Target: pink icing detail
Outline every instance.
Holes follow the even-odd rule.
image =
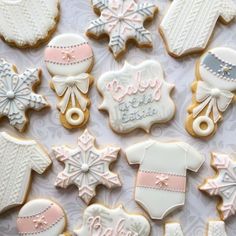
[[[139,171],[137,177],[137,187],[146,187],[159,189],[168,191],[179,192],[185,192],[186,188],[186,176],[181,176],[169,174],[160,173],[152,172]]]
[[[40,214],[35,215],[31,217],[32,216],[24,217],[19,217],[17,220],[17,226],[19,233],[33,233],[35,234],[42,231],[42,230],[46,231],[46,230],[54,225],[57,221],[63,217],[64,217],[64,213],[62,209],[58,206],[54,204],[52,204],[46,211]]]
[[[162,82],[156,79],[157,80],[142,81],[141,78],[141,73],[137,73],[136,77],[134,79],[134,83],[127,86],[124,86],[120,84],[117,80],[114,80],[107,84],[106,89],[111,92],[113,99],[119,102],[122,102],[125,97],[128,96],[134,95],[138,93],[142,93],[146,91],[148,89],[154,89],[153,95],[155,101],[159,101],[161,97],[161,90]]]
[[[118,221],[117,222],[112,228],[107,228],[104,226],[102,226],[102,221],[100,216],[95,216],[97,217],[91,217],[88,219],[89,231],[89,236],[95,236],[93,235],[104,236],[138,236],[138,234],[134,232],[128,231],[125,230],[125,219],[123,218]]]
[[[73,47],[69,47],[65,48],[61,47],[47,47],[45,51],[45,61],[53,63],[58,64],[68,65],[72,63],[77,63],[81,61],[85,60],[93,56],[93,53],[91,47],[86,43],[84,44],[78,45]]]

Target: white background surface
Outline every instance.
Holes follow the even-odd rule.
[[[90,97],[92,102],[91,111],[91,118],[87,128],[97,139],[98,145],[115,144],[124,149],[128,146],[151,137],[159,141],[180,140],[188,142],[204,154],[207,161],[198,174],[189,173],[186,200],[186,205],[181,209],[174,212],[162,222],[150,221],[153,227],[151,236],[163,236],[163,222],[176,221],[181,223],[186,236],[203,236],[206,231],[208,219],[220,219],[216,210],[216,199],[209,198],[196,188],[205,178],[215,173],[209,166],[210,158],[210,151],[216,151],[230,153],[236,152],[236,143],[235,139],[236,131],[236,107],[231,105],[224,115],[224,120],[214,138],[207,142],[192,138],[185,132],[184,123],[186,116],[186,109],[191,102],[190,86],[194,78],[194,65],[199,55],[186,57],[180,60],[173,59],[168,55],[158,32],[157,28],[170,2],[165,0],[153,0],[158,6],[160,10],[153,22],[147,27],[153,34],[154,48],[146,50],[139,49],[132,45],[128,47],[128,52],[119,62],[115,61],[108,49],[106,40],[99,41],[89,40],[94,50],[95,56],[95,64],[92,74],[96,81],[103,72],[120,69],[126,60],[134,64],[139,63],[146,59],[157,59],[163,66],[167,81],[175,84],[176,88],[173,94],[177,107],[176,117],[169,124],[153,126],[150,136],[142,131],[135,131],[128,135],[123,136],[113,133],[109,127],[107,114],[99,112],[97,108],[102,101],[94,84],[90,92]],[[49,87],[50,76],[45,67],[43,59],[44,46],[35,50],[20,50],[12,48],[1,42],[0,47],[0,56],[17,65],[20,72],[29,67],[39,67],[43,69],[42,84],[39,88],[38,92],[46,95],[51,105],[51,109],[30,113],[30,125],[25,134],[19,134],[5,122],[1,122],[0,130],[8,130],[14,135],[35,139],[50,152],[52,146],[66,144],[75,146],[78,137],[84,130],[75,130],[71,132],[63,128],[59,122],[56,106],[56,97],[54,93]],[[72,230],[81,224],[83,212],[86,206],[77,196],[77,189],[73,186],[65,190],[57,189],[53,186],[56,176],[64,167],[54,160],[52,168],[42,176],[33,173],[32,185],[28,200],[39,197],[50,198],[54,199],[60,203],[66,211],[68,216],[68,230]],[[122,203],[129,212],[142,212],[142,209],[133,201],[133,194],[136,169],[129,167],[122,152],[119,160],[114,166],[113,170],[120,174],[123,184],[123,188],[110,191],[102,187],[98,189],[98,193],[93,202],[99,202],[114,207]],[[91,7],[89,0],[61,0],[61,18],[55,35],[62,33],[78,33],[83,35],[90,20],[97,18]],[[214,36],[209,47],[228,46],[236,49],[236,20],[230,26],[225,26],[219,23],[216,28]],[[20,208],[15,208],[0,216],[0,236],[10,236],[17,235],[16,226],[16,216]],[[228,236],[236,235],[236,216],[227,220],[226,225]]]

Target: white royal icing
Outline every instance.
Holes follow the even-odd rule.
[[[121,185],[120,181],[117,175],[113,173],[109,170],[109,165],[116,160],[120,149],[116,147],[111,146],[101,150],[97,149],[94,144],[95,138],[86,130],[78,139],[78,147],[72,149],[66,146],[58,147],[53,148],[53,152],[58,160],[65,163],[65,167],[64,171],[58,174],[55,185],[62,188],[66,188],[70,185],[73,184],[77,186],[79,190],[79,195],[88,205],[91,200],[96,194],[95,190],[97,185],[104,185],[109,188],[117,187]]]
[[[204,162],[204,157],[192,147],[185,143],[180,142],[172,143],[162,143],[151,140],[136,144],[130,147],[126,150],[126,154],[129,164],[140,165],[136,180],[135,193],[135,199],[149,214],[152,219],[162,219],[177,208],[184,205],[185,199],[187,171],[188,169],[192,171],[197,172]],[[161,204],[157,204],[157,202],[161,202]]]
[[[56,23],[56,19],[59,14],[59,8],[58,10],[59,0],[14,0],[16,1],[8,0],[0,0],[0,33],[4,38],[8,42],[13,43],[20,47],[31,46],[35,46],[38,42],[47,38],[50,31],[55,27]]]
[[[0,213],[1,213],[17,205],[22,204],[24,200],[28,190],[30,179],[32,169],[41,175],[51,163],[51,161],[47,154],[39,147],[35,141],[29,140],[21,140],[13,137],[4,132],[0,132],[0,180],[1,184],[0,189]]]
[[[232,0],[174,0],[170,7],[162,22],[161,23],[160,28],[167,44],[169,52],[176,56],[180,56],[186,54],[198,51],[205,49],[215,27],[216,23],[219,18],[223,20],[223,22],[228,23],[233,20],[236,15],[236,3]]]
[[[94,204],[85,209],[83,221],[83,226],[79,229],[74,231],[75,235],[78,236],[82,235],[85,236],[105,235],[118,236],[124,235],[125,236],[149,236],[151,229],[150,225],[147,219],[140,215],[133,215],[127,214],[124,210],[122,206],[115,209],[110,209],[98,204]]]
[[[208,223],[208,227],[207,236],[227,236],[225,229],[225,225],[223,221],[211,221]],[[165,225],[165,236],[184,236],[183,232],[179,223],[169,223]]]
[[[43,108],[48,106],[46,99],[41,95],[36,94],[31,88],[40,82],[38,69],[28,69],[22,74],[18,74],[15,70],[14,66],[3,59],[0,59],[0,117],[8,117],[10,124],[20,131],[23,131],[28,121],[26,117],[25,113],[28,109],[32,109],[37,111]]]
[[[130,39],[135,39],[140,46],[148,46],[152,45],[152,40],[150,32],[145,29],[143,25],[144,21],[148,18],[152,18],[157,8],[154,4],[145,2],[137,4],[134,0],[114,0],[110,1],[98,0],[93,0],[92,2],[95,10],[98,10],[102,13],[99,19],[92,21],[87,31],[88,35],[93,34],[96,38],[104,34],[109,35],[110,39],[109,46],[113,53],[115,57],[118,57],[121,53],[125,51],[126,46],[126,42]]]
[[[167,83],[164,79],[164,74],[160,64],[156,61],[148,60],[136,66],[125,63],[124,67],[119,71],[115,71],[109,72],[101,76],[97,83],[98,89],[102,95],[104,100],[100,108],[108,111],[111,126],[114,131],[121,133],[126,133],[138,128],[142,128],[148,132],[153,124],[166,122],[172,119],[175,113],[175,105],[170,96],[171,91],[174,87],[174,85]]]

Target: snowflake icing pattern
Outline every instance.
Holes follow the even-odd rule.
[[[148,18],[152,18],[157,8],[154,4],[148,3],[143,3],[137,4],[132,0],[93,0],[94,9],[100,11],[101,15],[99,19],[92,21],[86,33],[97,38],[103,34],[107,34],[110,36],[110,40],[109,45],[115,57],[118,57],[121,53],[125,51],[126,42],[130,39],[135,39],[137,43],[141,46],[148,46],[152,45],[152,40],[150,32],[145,29],[143,25],[144,21]]]
[[[222,199],[222,204],[219,205],[218,208],[220,212],[221,216],[223,220],[227,219],[228,217],[235,214],[236,212],[236,162],[233,161],[228,155],[224,154],[213,153],[212,158],[212,166],[218,171],[218,175],[214,178],[206,180],[206,183],[201,186],[200,189],[206,192],[210,195],[213,196],[217,195],[221,197]]]
[[[78,140],[78,148],[72,149],[65,146],[53,148],[53,152],[58,160],[65,163],[65,167],[64,171],[59,174],[56,181],[55,185],[59,187],[66,188],[70,185],[74,184],[78,187],[79,191],[79,195],[88,205],[90,201],[95,195],[96,193],[96,186],[101,184],[106,186],[110,188],[121,186],[120,180],[116,174],[112,173],[109,169],[109,165],[117,159],[117,156],[121,148],[111,147],[111,146],[101,150],[96,149],[94,144],[95,138],[88,133],[87,129]]]
[[[32,91],[32,87],[36,84],[40,82],[39,75],[39,69],[28,69],[21,75],[16,72],[14,66],[3,59],[0,59],[0,117],[6,116],[9,120],[11,125],[12,125],[20,131],[24,130],[24,128],[27,122],[27,119],[25,115],[26,110],[29,109],[40,110],[48,105],[47,101],[43,96],[36,94]]]

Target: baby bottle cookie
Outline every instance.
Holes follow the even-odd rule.
[[[205,53],[197,64],[196,71],[196,80],[193,84],[192,88],[193,94],[193,104],[188,110],[189,115],[186,121],[186,129],[192,136],[199,137],[209,137],[215,134],[218,126],[218,122],[222,119],[222,114],[226,111],[230,104],[234,102],[236,86],[236,51],[229,48],[216,48]]]
[[[56,37],[49,43],[45,51],[45,60],[48,70],[53,76],[51,83],[51,87],[56,93],[60,100],[58,107],[60,114],[60,119],[63,126],[69,129],[81,127],[85,125],[89,118],[89,112],[88,108],[90,105],[90,101],[88,97],[89,88],[93,82],[93,77],[89,73],[93,66],[94,58],[92,49],[86,40],[79,35],[71,34],[64,34]]]

